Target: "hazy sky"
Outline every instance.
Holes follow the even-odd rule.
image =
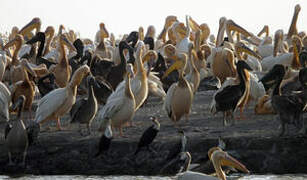
[[[2,15],[0,17],[0,32],[10,31],[13,26],[21,27],[28,23],[34,17],[40,17],[42,24],[42,31],[49,25],[53,25],[57,31],[59,24],[63,24],[68,29],[72,29],[80,32],[81,37],[88,37],[92,39],[99,28],[99,23],[104,22],[109,32],[113,32],[116,36],[136,30],[139,26],[143,26],[146,32],[148,25],[155,25],[157,34],[161,32],[166,16],[171,15],[176,15],[180,21],[184,21],[186,13],[199,23],[208,23],[212,34],[217,34],[218,24],[219,18],[223,16],[229,19],[233,19],[237,24],[254,33],[258,33],[264,25],[269,25],[271,35],[278,29],[282,29],[287,33],[293,14],[295,5],[300,3],[301,9],[298,20],[297,25],[299,31],[303,30],[307,31],[307,0],[256,0],[252,1],[246,0],[189,0],[185,1],[177,0],[154,0],[150,1],[142,0],[125,0],[121,1],[115,0],[52,0],[48,1],[44,0],[1,0],[0,11]]]

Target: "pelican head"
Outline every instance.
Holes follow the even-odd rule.
[[[18,34],[17,34],[14,39],[13,39],[6,44],[3,48],[4,49],[6,49],[14,45],[20,44],[21,45],[23,43],[24,39],[22,35]]]
[[[168,44],[163,47],[163,51],[164,55],[170,58],[171,57],[175,56],[176,52],[176,47],[175,46],[171,44]]]
[[[252,36],[249,32],[242,27],[235,23],[233,20],[229,19],[228,21],[227,19],[226,25],[226,29],[228,32],[233,31],[234,31],[238,32],[242,34],[246,37]],[[232,41],[231,37],[230,39],[230,43]]]
[[[262,59],[262,57],[258,54],[245,45],[243,42],[238,42],[235,44],[235,48],[237,52],[244,52],[259,59]]]
[[[133,78],[134,76],[133,65],[131,63],[127,63],[126,68],[127,74],[128,76]]]
[[[276,31],[274,37],[274,45],[273,56],[275,57],[277,55],[280,44],[282,42],[283,38],[283,36],[284,34],[282,29],[280,29]]]
[[[144,39],[144,29],[141,25],[138,30],[139,34],[139,39],[143,41]]]
[[[158,55],[157,55],[156,51],[152,50],[150,50],[143,56],[142,61],[144,62],[148,61],[151,65],[152,64],[158,59]]]
[[[30,22],[22,28],[19,32],[19,34],[23,35],[23,36],[28,34],[34,29],[36,29],[36,32],[39,32],[40,30],[41,25],[41,21],[40,18],[36,17],[32,19],[31,22]]]
[[[48,36],[54,37],[52,36],[54,36],[55,30],[53,26],[48,26],[45,31],[45,35]]]
[[[298,3],[295,7],[295,13],[299,13],[301,9],[300,5]]]
[[[216,46],[219,47],[222,43],[224,35],[226,21],[227,21],[226,17],[221,17],[219,20],[219,26],[216,42]]]
[[[156,31],[154,26],[152,25],[151,25],[147,28],[147,32],[145,36],[145,37],[149,37],[154,38],[155,36]]]
[[[176,16],[170,15],[171,16],[167,16],[165,22],[165,28],[166,28],[170,27],[173,23],[178,21]]]
[[[172,66],[167,69],[162,78],[163,79],[171,73],[172,71],[177,70],[179,71],[179,75],[180,73],[183,77],[183,73],[187,62],[187,55],[184,53],[180,54],[178,54],[178,58],[175,58],[175,62],[172,65]]]
[[[174,29],[172,29],[174,33],[176,33],[181,37],[179,38],[183,38],[185,37],[188,30],[187,31],[187,27],[185,27],[184,23],[176,22],[175,24],[174,22],[173,28]]]
[[[209,26],[205,23],[204,23],[200,25],[200,29],[202,33],[201,34],[200,38],[201,42],[206,41],[208,38],[210,34],[210,30]]]
[[[71,42],[67,39],[66,35],[62,34],[60,37],[60,42],[61,44],[65,44],[71,51],[78,51],[76,49]]]
[[[222,170],[221,166],[229,166],[237,169],[243,172],[248,173],[249,173],[249,170],[242,164],[237,160],[231,156],[229,154],[218,147],[213,147],[208,151],[208,155],[213,164],[216,171],[218,177],[224,180],[226,180],[226,178],[225,174]]]
[[[26,59],[22,59],[20,63],[22,66],[26,71],[27,72],[31,74],[31,76],[36,77],[37,77],[36,73],[35,72],[30,65]]]
[[[102,38],[108,38],[109,36],[109,34],[106,28],[105,29],[105,24],[104,23],[100,23],[99,25],[100,29],[100,33],[102,34],[100,34]]]

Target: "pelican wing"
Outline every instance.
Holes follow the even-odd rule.
[[[9,120],[8,104],[7,97],[3,94],[5,93],[0,93],[0,109],[1,107],[0,113],[0,117],[1,121],[3,119],[7,121]]]
[[[99,111],[98,117],[98,121],[102,121],[106,118],[108,118],[112,119],[113,116],[119,111],[123,108],[124,102],[123,98],[121,97],[116,97],[118,98],[114,98],[111,100],[110,101],[108,100],[106,105]]]
[[[39,101],[37,110],[36,111],[35,122],[39,123],[47,118],[60,108],[65,101],[67,96],[67,92],[66,88],[59,88],[50,92],[46,95]]]
[[[20,58],[27,54],[29,54],[31,49],[31,45],[25,44],[21,47],[21,48],[18,53],[18,57]]]
[[[177,83],[173,83],[169,89],[168,89],[164,103],[164,105],[163,106],[167,113],[170,118],[171,116],[171,111],[172,111],[171,107],[171,103],[173,95],[177,86]]]

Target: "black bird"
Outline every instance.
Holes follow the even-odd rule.
[[[153,125],[146,129],[146,130],[142,135],[138,144],[137,151],[136,149],[135,154],[136,156],[141,149],[141,148],[146,147],[147,147],[148,150],[150,150],[150,145],[153,141],[157,135],[160,129],[160,124],[155,116],[150,118],[152,120],[153,124]]]
[[[76,55],[69,59],[69,63],[72,68],[72,75],[76,70],[77,69],[82,65],[82,64],[80,60],[83,56],[84,46],[83,42],[80,39],[76,39],[73,43],[73,44],[77,51],[77,54]]]
[[[105,130],[103,135],[101,137],[99,143],[99,149],[95,156],[96,157],[97,157],[103,153],[107,153],[110,147],[112,139],[113,139],[111,127],[111,119],[108,119],[108,124]]]
[[[246,76],[244,70],[252,70],[250,66],[244,61],[243,60],[239,60],[236,65],[237,67],[237,72],[240,82],[238,85],[231,85],[226,87],[221,91],[216,94],[214,98],[215,98],[216,104],[216,112],[221,111],[224,113],[223,122],[223,126],[227,125],[227,112],[230,112],[233,119],[233,112],[241,102],[243,100],[246,89]]]
[[[45,96],[47,94],[51,91],[58,88],[56,84],[55,83],[55,77],[53,73],[50,73],[48,74],[43,77],[39,79],[37,84],[39,91],[41,95],[41,97]],[[47,79],[50,81],[48,82],[44,81]]]
[[[304,122],[302,114],[304,109],[306,108],[307,97],[306,78],[301,76],[306,75],[306,68],[302,69],[299,74],[299,79],[303,87],[303,91],[295,93],[285,95],[281,94],[280,89],[280,85],[282,81],[286,71],[284,66],[280,64],[276,64],[261,80],[265,82],[273,81],[274,87],[271,97],[272,106],[274,110],[279,116],[281,122],[282,128],[280,134],[280,136],[284,135],[285,131],[289,132],[288,131],[288,124],[294,124],[298,129],[301,122],[302,126],[299,133],[305,133]]]
[[[81,124],[87,124],[88,134],[91,134],[91,130],[90,128],[92,121],[94,118],[98,109],[98,106],[96,98],[94,92],[93,87],[94,85],[99,87],[99,86],[94,77],[90,76],[87,78],[88,84],[88,95],[87,99],[83,98],[84,99],[79,99],[73,106],[70,112],[71,116],[71,123],[79,123],[81,128]],[[81,135],[83,135],[80,127],[79,131]]]
[[[26,99],[25,96],[21,95],[13,105],[11,109],[15,111],[18,107],[17,121],[22,121],[25,126],[25,130],[26,130],[28,144],[29,146],[33,144],[37,141],[38,135],[40,131],[40,127],[39,124],[33,121],[29,121],[23,122],[26,120],[21,120],[21,113],[23,110],[24,103]],[[5,140],[13,127],[12,123],[9,121],[6,126],[5,129],[5,135],[4,133]]]
[[[168,162],[164,165],[163,166],[160,170],[160,174],[171,174],[173,175],[187,171],[190,167],[191,159],[191,154],[188,152],[181,152],[173,159]]]
[[[166,161],[172,160],[173,159],[177,157],[181,152],[185,152],[186,151],[187,139],[183,130],[179,130],[178,132],[180,136],[180,138],[179,142],[178,142],[171,148],[169,153],[166,159]]]
[[[33,36],[30,40],[25,43],[28,44],[33,44],[37,42],[41,42],[40,43],[36,57],[36,61],[37,65],[41,64],[45,64],[47,66],[48,70],[50,66],[54,64],[57,64],[52,62],[51,62],[46,59],[42,57],[43,49],[44,51],[45,41],[45,33],[41,32],[37,32],[35,36]]]
[[[130,47],[131,45],[132,49],[133,47],[134,49],[137,42],[139,37],[139,33],[136,31],[132,31],[128,36],[126,39],[126,41],[129,45],[131,43]]]
[[[154,39],[151,37],[145,37],[143,42],[145,43],[143,44],[148,44],[149,45],[149,49],[152,50],[154,50]]]

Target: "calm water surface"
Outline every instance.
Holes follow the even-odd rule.
[[[169,177],[149,176],[108,176],[104,177],[100,176],[34,176],[29,175],[25,176],[19,177],[13,179],[22,180],[33,180],[31,179],[38,180],[52,180],[56,179],[63,180],[73,180],[71,179],[78,180],[94,180],[98,179],[103,180],[174,180],[177,178],[175,177]],[[297,174],[293,175],[289,174],[290,175],[256,175],[238,176],[234,176],[236,175],[226,178],[228,179],[235,180],[239,179],[240,180],[307,180],[307,174]],[[0,176],[0,179],[12,179],[11,177],[7,176]]]

